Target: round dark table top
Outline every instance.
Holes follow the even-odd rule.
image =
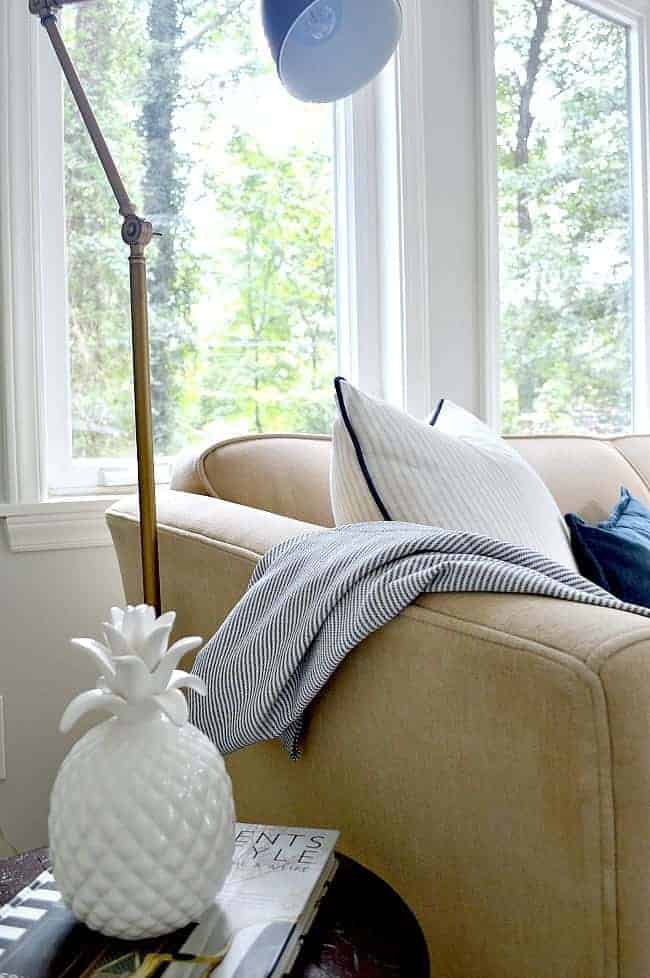
[[[290,978],[429,978],[429,965],[426,945],[418,923],[409,908],[387,883],[349,858],[339,855],[339,867],[333,882],[324,898],[317,917],[306,939]],[[0,907],[45,869],[49,868],[47,850],[42,849],[0,862]]]

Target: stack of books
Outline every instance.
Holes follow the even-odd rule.
[[[81,925],[63,903],[51,872],[44,872],[0,910],[0,978],[162,978],[280,978],[290,972],[324,894],[336,871],[335,845],[339,834],[332,831],[238,823],[236,829],[236,848],[232,871],[211,909],[196,924],[163,938],[130,943],[104,937]]]

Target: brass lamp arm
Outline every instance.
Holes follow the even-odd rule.
[[[135,214],[135,210],[111,154],[58,28],[56,12],[62,4],[56,0],[29,0],[29,10],[39,17],[43,26],[47,32],[66,79],[118,204],[120,214],[124,217]]]
[[[58,28],[56,11],[73,0],[29,0],[29,11],[39,17],[47,33],[112,190],[123,218],[122,239],[130,248],[130,283],[134,392],[140,512],[140,531],[143,595],[144,601],[161,613],[161,604],[155,490],[153,427],[152,420],[147,287],[145,249],[155,232],[149,222],[137,216]]]

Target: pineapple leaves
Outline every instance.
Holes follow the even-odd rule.
[[[157,667],[154,674],[159,684],[162,689],[166,688],[169,680],[183,656],[200,646],[202,642],[202,638],[194,636],[182,639],[176,642],[168,651],[164,656]]]
[[[180,727],[186,725],[189,714],[189,709],[186,699],[180,691],[176,689],[169,689],[164,692],[159,694],[154,697],[155,702],[174,724]]]
[[[176,612],[172,611],[161,614],[157,620],[157,625],[168,625],[170,630],[172,629],[175,622],[176,616]]]
[[[152,676],[143,660],[136,655],[118,657],[115,661],[116,672],[114,678],[106,678],[107,685],[117,694],[124,697],[128,701],[140,701],[158,690],[158,686],[152,680]]]
[[[126,716],[128,707],[125,701],[116,695],[96,689],[83,692],[73,699],[65,710],[60,722],[60,729],[62,733],[67,733],[87,713],[94,710],[106,710],[121,718]]]
[[[129,651],[126,640],[121,631],[115,626],[105,621],[104,626],[104,634],[111,651],[114,656],[118,656],[127,655]]]
[[[157,667],[163,656],[167,648],[170,633],[173,626],[173,620],[161,623],[162,619],[167,616],[163,616],[158,621],[155,628],[152,629],[142,643],[139,652],[139,654],[151,672]]]
[[[91,710],[102,709],[108,710],[121,720],[131,723],[153,715],[160,709],[175,725],[182,726],[188,721],[188,705],[180,689],[189,687],[202,695],[207,694],[203,680],[177,669],[180,660],[203,643],[200,637],[183,638],[167,648],[176,617],[174,612],[168,612],[156,618],[155,608],[144,605],[110,609],[110,620],[104,623],[106,645],[92,639],[74,639],[71,643],[89,654],[100,672],[96,688],[80,694],[70,703],[61,720],[61,730],[66,733],[83,716]]]
[[[85,651],[91,656],[102,673],[108,677],[114,677],[116,673],[115,667],[108,649],[100,643],[92,639],[71,639],[72,645]]]
[[[203,697],[207,696],[207,687],[204,680],[201,677],[181,671],[175,671],[172,676],[172,679],[167,688],[170,690],[186,688],[190,688]]]

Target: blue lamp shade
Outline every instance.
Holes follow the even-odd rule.
[[[350,95],[372,80],[384,67],[394,52],[401,36],[402,14],[399,0],[262,0],[262,14],[265,32],[282,82],[291,94],[306,102],[332,102]]]

